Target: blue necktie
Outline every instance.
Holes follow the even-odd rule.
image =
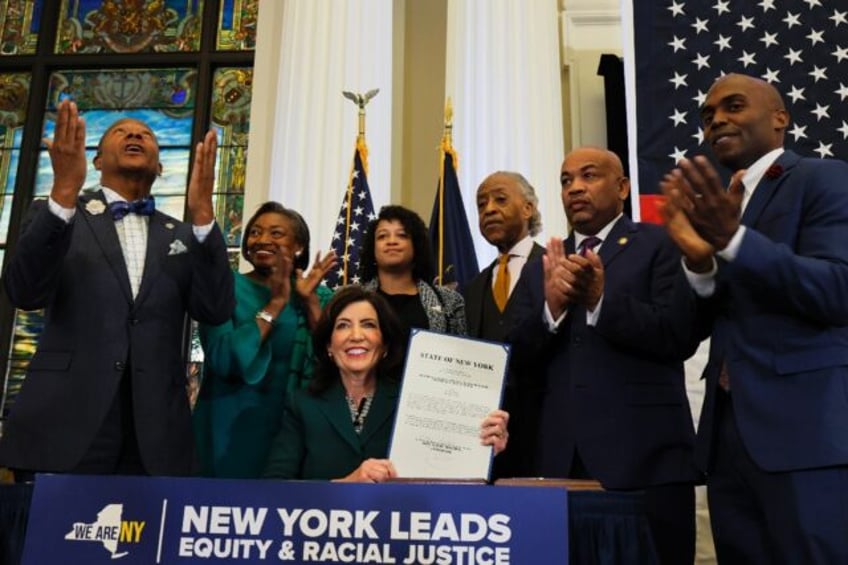
[[[153,214],[155,209],[155,205],[154,198],[151,196],[130,202],[124,201],[114,201],[108,205],[113,217],[115,221],[123,219],[128,213],[132,213],[149,216]]]

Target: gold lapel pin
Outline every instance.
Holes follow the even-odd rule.
[[[620,237],[618,240],[618,244],[620,245],[624,245],[628,242],[628,238],[626,237]]]

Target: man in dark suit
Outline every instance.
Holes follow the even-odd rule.
[[[149,190],[161,171],[157,138],[144,122],[125,118],[112,124],[100,141],[93,165],[101,172],[101,190],[80,193],[86,175],[85,124],[73,102],[59,104],[54,139],[47,144],[55,177],[49,199],[34,202],[3,279],[11,303],[25,310],[45,308],[45,326],[21,391],[11,411],[0,446],[0,464],[19,470],[18,481],[37,471],[103,474],[189,475],[194,470],[193,436],[186,387],[186,366],[183,351],[186,314],[202,322],[218,325],[230,317],[234,306],[233,285],[223,236],[215,223],[211,198],[217,142],[212,131],[196,147],[187,200],[194,226],[155,211]]]
[[[621,212],[630,187],[618,156],[604,149],[584,147],[567,154],[561,168],[562,201],[572,232],[565,241],[552,237],[542,260],[528,263],[515,291],[514,328],[509,334],[521,364],[534,359],[544,365],[545,390],[542,405],[537,471],[544,477],[597,479],[606,489],[644,490],[646,510],[660,561],[671,565],[694,562],[694,483],[701,479],[693,460],[694,429],[685,390],[683,362],[697,346],[691,328],[695,304],[680,264],[680,254],[661,226],[634,223]]]
[[[710,358],[705,370],[706,396],[700,420],[696,457],[707,473],[707,491],[718,560],[723,563],[848,563],[848,244],[848,165],[841,161],[802,158],[782,146],[789,117],[779,92],[766,81],[733,73],[714,82],[701,109],[705,138],[720,163],[735,174],[727,191],[713,166],[702,156],[682,161],[661,183],[668,198],[665,214],[668,230],[684,253],[688,279],[699,298],[698,328],[711,337]]]
[[[524,176],[517,172],[499,171],[488,176],[479,186],[476,198],[480,231],[487,241],[498,249],[498,258],[467,284],[464,290],[465,308],[469,336],[493,341],[506,342],[506,323],[511,306],[510,296],[527,261],[540,257],[544,254],[544,248],[533,241],[532,237],[541,231],[541,215],[538,209],[538,199],[533,187]],[[503,408],[510,413],[509,427],[510,441],[506,449],[494,461],[492,478],[528,476],[532,473],[532,457],[534,453],[538,410],[539,387],[534,380],[520,379],[513,369],[507,377],[504,393]],[[503,293],[496,299],[496,292]]]

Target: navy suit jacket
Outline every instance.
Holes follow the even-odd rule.
[[[805,159],[788,150],[775,161],[783,171],[775,178],[764,177],[756,188],[741,220],[747,229],[734,262],[719,261],[715,294],[709,299],[699,301],[699,325],[704,335],[712,334],[710,357],[704,373],[707,382],[705,402],[699,425],[698,462],[707,469],[711,456],[717,382],[722,361],[727,363],[737,427],[749,454],[764,471],[781,471],[848,464],[848,163],[833,160]]]
[[[43,471],[66,471],[77,465],[89,447],[111,407],[126,367],[131,368],[133,407],[139,449],[145,469],[153,475],[187,475],[194,471],[193,435],[186,386],[186,359],[183,353],[187,314],[202,323],[219,324],[230,318],[234,307],[233,284],[224,239],[216,224],[202,245],[194,236],[190,225],[156,211],[149,219],[147,251],[143,276],[137,297],[133,299],[126,265],[115,225],[100,191],[81,193],[73,220],[68,224],[50,212],[45,200],[34,201],[4,278],[4,286],[13,305],[24,310],[45,308],[45,324],[21,391],[13,404],[0,446],[0,463],[10,467]]]
[[[599,250],[606,276],[600,315],[595,327],[587,326],[585,306],[571,306],[556,333],[551,333],[543,321],[544,297],[543,265],[539,260],[527,265],[514,293],[515,323],[510,337],[516,348],[515,362],[521,365],[535,361],[543,364],[545,385],[539,441],[539,474],[549,477],[567,477],[576,447],[590,474],[607,488],[630,489],[677,482],[694,482],[701,478],[693,459],[694,429],[685,390],[683,362],[698,346],[693,331],[694,299],[681,267],[680,254],[662,227],[648,224],[635,224],[624,216],[617,221]],[[566,251],[574,252],[573,235],[566,240]]]

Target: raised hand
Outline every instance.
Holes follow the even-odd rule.
[[[334,250],[330,250],[322,257],[320,251],[316,253],[315,260],[307,276],[304,277],[302,269],[297,269],[295,273],[296,285],[296,293],[305,300],[314,294],[315,290],[326,276],[327,273],[334,268],[337,262],[337,257]]]
[[[65,208],[73,208],[76,204],[77,198],[86,178],[87,166],[85,154],[85,120],[79,116],[78,108],[75,103],[67,99],[60,102],[57,111],[56,123],[53,140],[43,139],[50,157],[54,178],[50,196],[56,203]]]
[[[212,196],[215,178],[215,165],[217,154],[217,139],[214,130],[209,130],[205,136],[204,140],[196,145],[189,185],[187,202],[193,224],[198,226],[209,225],[214,219],[214,214],[212,202]]]

